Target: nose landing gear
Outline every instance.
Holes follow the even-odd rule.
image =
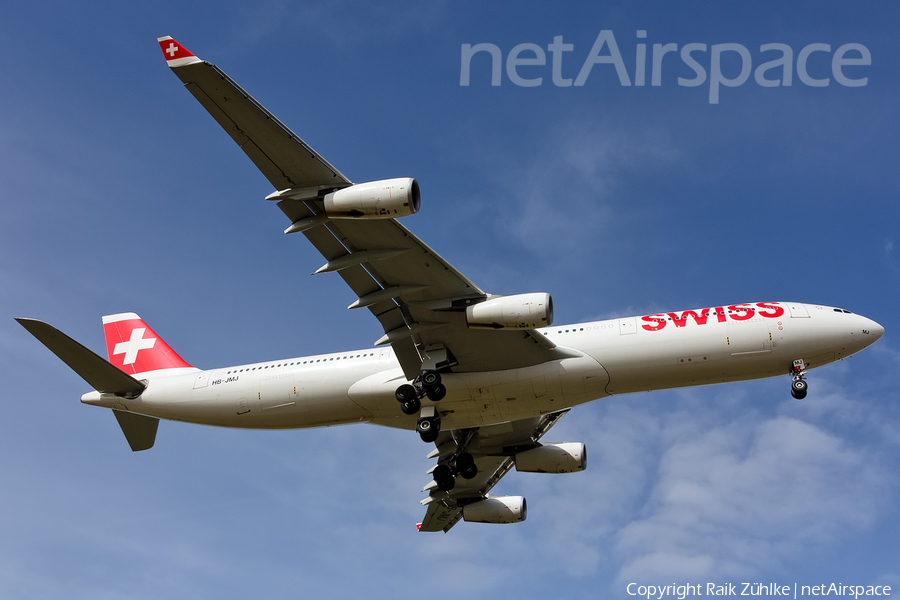
[[[791,387],[791,394],[794,398],[799,400],[807,397],[808,385],[804,378],[807,372],[806,367],[808,366],[803,359],[798,359],[793,362],[792,370],[791,371],[793,379]]]

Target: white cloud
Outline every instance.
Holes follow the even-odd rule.
[[[857,531],[871,525],[884,498],[887,483],[885,471],[873,455],[820,428],[796,419],[781,416],[767,419],[745,418],[728,424],[705,429],[695,437],[682,439],[667,448],[659,465],[658,478],[641,516],[622,528],[617,537],[616,552],[621,561],[618,581],[661,578],[750,576],[780,564],[805,547],[829,543],[851,531]]]

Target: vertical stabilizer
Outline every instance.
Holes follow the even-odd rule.
[[[137,315],[133,313],[122,313],[103,317],[103,324],[109,360],[112,364],[131,375],[174,369],[192,369],[193,367],[185,361]]]

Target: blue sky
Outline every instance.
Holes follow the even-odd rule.
[[[900,585],[900,408],[898,207],[897,8],[893,3],[677,3],[287,2],[67,3],[39,1],[7,8],[0,26],[0,181],[0,363],[4,411],[0,426],[0,597],[21,598],[445,597],[624,598],[627,583],[768,582]],[[40,317],[102,353],[101,315],[134,310],[191,363],[203,368],[368,346],[382,334],[371,314],[344,309],[354,298],[337,276],[309,276],[323,260],[301,237],[282,235],[284,216],[263,199],[272,188],[166,67],[155,38],[170,34],[200,57],[217,64],[355,182],[413,175],[422,187],[422,211],[403,223],[481,287],[494,293],[552,292],[559,323],[747,301],[788,300],[842,306],[884,324],[885,338],[860,355],[811,373],[808,399],[790,399],[789,378],[617,397],[578,407],[547,438],[584,441],[591,455],[587,472],[559,477],[511,473],[496,490],[529,498],[529,519],[516,526],[459,525],[448,535],[416,535],[428,451],[414,433],[364,426],[281,432],[236,431],[162,422],[154,450],[132,454],[111,414],[77,402],[87,386],[11,319]],[[754,68],[780,54],[759,49],[774,42],[791,47],[793,85],[720,87],[719,104],[709,103],[709,85],[680,86],[695,74],[676,52],[663,56],[660,86],[637,86],[622,86],[612,64],[596,64],[583,86],[556,87],[548,47],[558,35],[574,48],[563,56],[561,76],[575,79],[601,30],[612,30],[632,82],[637,44],[706,44],[710,51],[693,55],[710,75],[712,46],[737,43],[747,48]],[[460,86],[462,44],[494,43],[506,58],[517,44],[536,44],[546,52],[546,64],[518,66],[519,76],[544,79],[535,87],[516,86],[504,68],[500,86],[491,86],[487,53],[473,59],[470,86]],[[837,83],[830,62],[844,44],[865,45],[872,64],[842,68],[867,85],[852,88]],[[829,44],[806,61],[810,76],[830,83],[816,88],[799,80],[797,57],[810,44]],[[722,76],[738,77],[739,54],[722,52]]]

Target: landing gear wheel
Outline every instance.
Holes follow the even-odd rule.
[[[395,392],[395,397],[398,401],[402,403],[406,403],[417,398],[417,393],[414,387],[408,384],[400,385]]]
[[[478,470],[473,457],[468,453],[462,453],[457,457],[455,465],[457,470],[462,477],[466,479],[472,479],[477,475]]]
[[[413,397],[413,399],[406,402],[401,402],[401,410],[404,414],[409,415],[415,414],[420,411],[421,405],[421,401],[417,398]]]
[[[418,421],[416,428],[417,431],[420,435],[423,434],[429,433],[435,429],[435,424],[431,418],[423,418]]]
[[[433,477],[439,489],[443,491],[451,491],[455,486],[455,479],[451,469],[446,465],[438,465],[433,472]]]
[[[439,401],[445,397],[446,393],[446,389],[444,385],[438,382],[436,385],[430,388],[426,387],[425,389],[426,395],[428,399],[434,402]]]
[[[806,381],[802,379],[797,379],[792,382],[791,392],[792,396],[796,399],[802,399],[806,397],[808,390],[808,385]]]
[[[439,425],[433,418],[423,418],[418,421],[416,428],[417,431],[424,442],[429,443],[434,442],[437,438],[440,432]]]
[[[421,380],[423,385],[426,389],[433,388],[441,383],[441,376],[438,372],[434,371],[427,371],[423,373]]]
[[[451,478],[448,480],[443,480],[437,481],[438,488],[443,491],[448,492],[452,490],[455,486],[455,478]]]
[[[426,434],[427,433],[420,433],[420,437],[424,443],[431,443],[435,442],[439,434],[439,430],[435,429],[430,432]]]

